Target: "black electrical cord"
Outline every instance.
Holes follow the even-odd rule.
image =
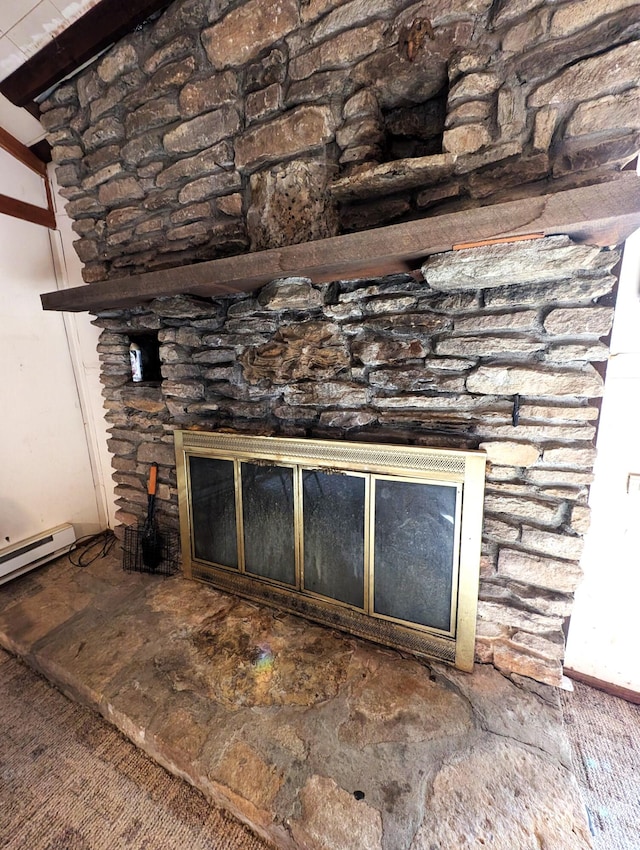
[[[68,555],[70,561],[74,566],[81,567],[87,567],[98,559],[107,556],[115,544],[116,540],[114,532],[110,529],[105,530],[93,535],[89,535],[79,538],[76,542],[75,550]],[[73,558],[77,555],[77,559]]]

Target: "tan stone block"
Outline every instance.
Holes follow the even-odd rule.
[[[296,842],[310,850],[325,850],[330,847],[342,850],[382,850],[382,820],[380,812],[363,800],[356,800],[353,794],[338,786],[333,779],[313,774],[299,793],[302,814],[291,823],[291,830]]]
[[[590,526],[591,516],[591,511],[589,507],[585,505],[576,505],[571,508],[570,527],[577,532],[584,535],[588,530]]]
[[[238,193],[233,194],[224,196],[217,199],[216,204],[217,209],[226,215],[233,216],[242,216],[242,195]]]
[[[596,451],[594,447],[582,448],[559,447],[547,449],[543,452],[542,462],[550,466],[563,466],[578,467],[591,470],[596,458]]]
[[[609,354],[609,347],[603,343],[597,343],[589,345],[569,344],[562,343],[550,345],[544,353],[544,362],[549,364],[554,363],[568,365],[579,365],[583,362],[602,362],[608,360]]]
[[[519,527],[495,519],[490,517],[486,517],[483,524],[483,535],[499,542],[506,543],[511,543],[515,542],[519,539],[520,533]],[[482,569],[482,558],[481,561],[481,575],[492,575],[496,572],[493,566],[493,559],[488,559],[491,564],[491,569],[489,573],[483,574]]]
[[[530,527],[524,526],[522,530],[521,543],[523,547],[547,554],[555,557],[578,561],[582,555],[583,545],[583,538],[561,534],[551,533]]]
[[[492,112],[491,104],[485,100],[473,100],[458,104],[451,109],[447,114],[444,128],[448,129],[457,125],[467,123],[482,123],[489,118]]]
[[[512,600],[504,604],[497,602],[490,602],[480,599],[478,603],[478,629],[481,623],[494,624],[507,630],[525,630],[530,633],[543,634],[548,634],[561,630],[563,615],[553,612],[542,614],[537,611],[529,611],[513,607]],[[483,625],[482,630],[489,628],[489,626]]]
[[[491,136],[487,127],[483,124],[465,124],[445,131],[443,135],[443,150],[448,153],[455,155],[474,153],[483,147],[488,146],[491,142]]]
[[[530,48],[544,35],[549,14],[548,12],[544,12],[531,15],[521,23],[508,30],[502,41],[502,49],[508,53],[521,53]]]
[[[458,100],[476,98],[482,98],[494,93],[499,87],[502,81],[498,75],[490,72],[478,72],[468,74],[462,77],[462,79],[453,86],[449,94],[449,103],[453,104]]]
[[[275,798],[284,781],[283,774],[272,765],[267,764],[259,754],[244,742],[240,741],[228,747],[216,769],[215,774],[216,781],[224,785],[259,809],[268,810],[272,807]]]
[[[551,36],[555,38],[560,38],[581,30],[586,30],[601,18],[612,15],[616,12],[637,5],[637,0],[609,0],[605,5],[599,0],[578,0],[578,2],[572,2],[561,7],[554,13],[549,31]]]
[[[182,123],[166,134],[163,139],[163,144],[166,150],[171,153],[188,153],[206,149],[222,139],[233,135],[240,127],[239,115],[233,106],[224,106],[219,109],[197,117]]]
[[[408,850],[423,850],[441,848],[448,850],[462,850],[466,845],[491,846],[493,850],[533,850],[536,844],[549,850],[588,850],[592,846],[583,802],[576,782],[571,773],[556,760],[501,735],[488,737],[483,741],[446,759],[434,778],[425,802],[423,818]],[[556,672],[543,669],[544,673],[558,684]]]
[[[565,469],[530,469],[527,473],[527,479],[536,485],[557,486],[574,486],[579,487],[590,484],[593,480],[593,476],[592,472],[577,472]]]
[[[352,65],[360,59],[372,53],[382,44],[385,27],[385,21],[376,21],[367,26],[350,29],[337,35],[305,53],[298,56],[291,61],[289,67],[290,77],[295,80],[304,79],[319,71],[344,67]]]
[[[562,561],[547,557],[542,557],[510,549],[501,549],[498,561],[498,573],[515,580],[538,587],[543,587],[563,593],[573,593],[582,576],[582,571],[578,563],[570,561]]]
[[[536,112],[535,116],[534,125],[533,148],[538,151],[547,151],[550,147],[554,132],[556,127],[559,111],[557,107],[544,107]]]
[[[607,96],[597,100],[579,104],[567,125],[566,132],[567,138],[605,131],[610,134],[616,130],[640,130],[640,90],[634,89],[633,91],[621,94]]]
[[[527,284],[527,288],[546,282],[550,283],[551,293],[561,280],[587,268],[592,268],[602,250],[593,246],[575,244],[566,236],[554,236],[508,244],[471,248],[451,253],[431,255],[422,267],[423,276],[432,287],[439,290],[474,288],[513,287],[518,284]],[[487,299],[491,299],[491,293],[487,293]]]
[[[245,112],[248,122],[253,121],[267,116],[276,112],[281,108],[282,102],[282,86],[278,83],[274,83],[265,88],[247,95],[245,103]]]
[[[569,67],[552,80],[539,86],[528,99],[528,106],[544,106],[551,104],[591,100],[597,97],[615,92],[627,87],[636,86],[640,73],[640,50],[637,41],[614,48],[602,54],[585,59]]]
[[[179,101],[183,117],[192,117],[234,101],[237,97],[238,86],[236,72],[229,70],[223,73],[211,75],[205,79],[185,85],[180,92]]]
[[[531,443],[522,443],[507,441],[496,441],[494,442],[487,442],[479,444],[479,449],[486,452],[489,461],[494,464],[518,467],[527,467],[533,465],[538,459],[540,455],[540,449]]]
[[[452,337],[436,342],[434,349],[437,355],[455,355],[485,357],[512,354],[531,354],[545,349],[545,344],[542,340],[536,341],[520,337],[513,337],[485,335],[474,337]]]
[[[550,334],[575,336],[584,335],[590,335],[600,337],[606,336],[610,331],[613,320],[613,307],[585,307],[583,308],[563,308],[551,310],[544,321],[544,329]]]
[[[525,367],[483,366],[467,378],[467,390],[472,393],[512,395],[519,394],[530,396],[555,396],[598,397],[602,395],[604,387],[602,378],[592,366],[588,365],[580,369],[569,369],[541,370]]]
[[[561,511],[559,506],[552,502],[541,501],[516,495],[502,494],[495,494],[489,491],[485,496],[485,510],[491,513],[503,514],[514,517],[547,525],[556,526],[561,520]]]
[[[298,23],[298,3],[294,0],[278,0],[272,3],[266,4],[260,0],[250,0],[242,5],[232,10],[221,20],[202,32],[202,41],[210,61],[215,69],[222,69],[228,66],[240,66],[249,61],[265,48],[279,40],[293,30]]]
[[[101,60],[96,69],[99,77],[106,83],[111,83],[118,77],[138,67],[138,58],[134,47],[130,44],[125,43],[117,46],[108,52],[106,56]]]
[[[454,321],[454,328],[456,332],[506,331],[535,331],[539,329],[538,314],[537,310],[520,310],[507,313],[486,313],[479,315],[458,317]]]
[[[562,681],[562,665],[560,661],[553,661],[535,656],[529,655],[519,647],[504,643],[499,643],[494,646],[493,662],[497,669],[507,674],[514,673],[554,686],[559,686]],[[589,844],[575,846],[588,848]]]
[[[324,106],[300,106],[279,118],[246,133],[236,139],[236,164],[239,169],[253,169],[262,163],[278,161],[324,145],[332,139],[335,129],[335,124],[331,110]]]

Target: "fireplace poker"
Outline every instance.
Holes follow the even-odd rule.
[[[148,501],[147,514],[142,531],[141,539],[142,559],[145,566],[154,569],[158,566],[162,558],[162,538],[155,517],[155,502],[156,498],[158,465],[155,461],[150,467],[148,485]]]

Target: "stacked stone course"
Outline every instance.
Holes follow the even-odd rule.
[[[252,433],[482,449],[488,456],[477,651],[479,661],[494,663],[499,669],[555,684],[560,681],[563,644],[562,628],[578,581],[582,539],[588,523],[587,497],[594,457],[593,441],[603,383],[599,370],[585,359],[605,359],[613,309],[609,304],[618,252],[574,244],[565,236],[491,246],[432,256],[423,266],[424,284],[406,275],[315,286],[302,277],[273,282],[258,294],[218,300],[158,299],[148,308],[100,314],[100,350],[121,521],[132,522],[145,510],[145,476],[151,460],[161,463],[160,511],[172,522],[178,521],[172,431],[174,427],[225,428]],[[158,334],[163,380],[160,386],[132,386],[127,354],[129,335],[146,331]]]
[[[284,0],[265,5],[262,0],[177,0],[162,17],[124,39],[77,78],[58,88],[42,106],[61,189],[80,238],[76,244],[87,282],[322,237],[447,210],[602,180],[634,155],[640,145],[640,17],[637,4],[624,0],[608,4],[578,0],[503,3],[390,0],[374,3],[357,0]],[[287,217],[288,200],[298,185],[307,200]]]

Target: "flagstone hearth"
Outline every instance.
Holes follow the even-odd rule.
[[[79,569],[65,557],[0,589],[0,644],[23,658],[71,697],[97,710],[168,770],[189,780],[214,803],[224,806],[280,848],[312,850],[450,850],[481,846],[526,850],[580,850],[591,846],[584,809],[572,771],[556,689],[515,676],[513,682],[488,665],[477,665],[471,676],[437,663],[429,664],[182,579],[123,573],[118,552]]]

